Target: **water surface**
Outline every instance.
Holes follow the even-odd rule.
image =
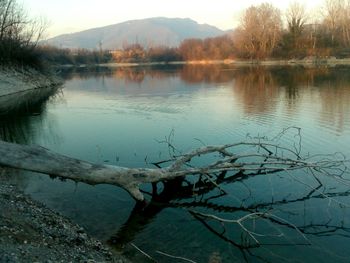
[[[101,68],[94,70],[63,70],[62,75],[65,80],[64,90],[40,108],[40,113],[30,111],[15,118],[2,118],[0,123],[2,132],[0,136],[6,140],[30,144],[35,143],[66,155],[97,163],[105,163],[131,167],[155,167],[150,163],[169,158],[169,148],[163,142],[167,137],[179,152],[185,152],[205,144],[224,144],[258,136],[273,137],[286,127],[293,126],[302,128],[303,153],[320,153],[341,152],[350,157],[350,68],[344,67],[326,68],[281,67],[271,68],[237,68],[229,66],[174,66],[146,68]],[[83,226],[90,234],[105,241],[138,263],[148,260],[134,248],[133,244],[145,251],[161,262],[177,262],[156,252],[160,251],[202,262],[220,258],[224,262],[283,262],[328,261],[347,262],[350,248],[349,228],[350,224],[349,209],[342,204],[350,204],[348,187],[324,178],[326,184],[312,193],[313,181],[303,177],[305,184],[298,183],[291,177],[282,174],[251,177],[239,182],[223,183],[222,188],[229,194],[218,197],[219,189],[214,189],[203,195],[196,196],[189,192],[190,187],[178,182],[169,183],[159,190],[162,194],[153,197],[154,201],[147,209],[140,209],[124,190],[108,185],[92,186],[50,179],[46,176],[28,173],[14,177],[16,181],[31,196]],[[227,218],[234,219],[244,215],[247,208],[257,211],[268,211],[288,221],[290,225],[278,225],[261,220],[247,222],[247,227],[265,235],[259,238],[260,247],[245,248],[255,243],[238,225],[229,224],[223,229],[221,224],[214,221],[201,220],[188,213],[189,208]],[[298,227],[306,235],[307,240],[295,229],[291,225]],[[295,138],[292,133],[283,143],[292,142]],[[150,190],[150,186],[145,185],[144,190]]]

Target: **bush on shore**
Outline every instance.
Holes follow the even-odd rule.
[[[43,34],[46,28],[46,23],[44,19],[30,18],[26,12],[16,0],[0,0],[0,65],[27,66],[35,67],[39,69],[41,66],[40,60],[37,52],[37,45]]]

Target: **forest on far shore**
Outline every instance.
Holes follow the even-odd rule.
[[[350,0],[325,0],[322,10],[316,19],[301,3],[292,2],[285,12],[268,3],[248,7],[242,14],[239,26],[231,32],[220,37],[201,39],[186,39],[177,47],[158,46],[150,47],[144,47],[138,43],[129,44],[118,50],[86,49],[68,49],[45,45],[41,45],[39,41],[45,29],[45,24],[40,20],[30,18],[15,0],[2,0],[0,4],[0,64],[23,64],[27,65],[56,64],[68,64],[72,65],[110,63],[139,63],[156,62],[214,60],[238,59],[249,60],[323,58],[350,58]]]
[[[162,46],[150,47],[146,48],[137,43],[126,45],[121,49],[112,51],[79,49],[75,50],[57,48],[50,46],[44,46],[40,48],[45,59],[54,63],[67,64],[84,64],[114,62],[122,62],[135,63],[140,62],[217,60],[234,59],[252,59],[256,60],[277,59],[302,59],[310,57],[321,58],[327,58],[331,57],[342,58],[350,57],[350,0],[325,0],[321,13],[317,19],[301,4],[293,1],[284,13],[269,3],[265,3],[250,7],[243,12],[239,26],[229,34],[214,38],[200,39],[186,39],[177,48]]]

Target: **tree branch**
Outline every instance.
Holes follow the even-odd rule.
[[[262,142],[260,139],[256,142],[252,141],[216,146],[205,146],[183,155],[177,156],[163,164],[169,163],[167,167],[153,169],[145,168],[130,168],[100,164],[94,164],[55,153],[39,146],[31,146],[19,145],[6,142],[0,141],[0,165],[20,169],[36,172],[73,180],[77,182],[82,182],[93,185],[100,184],[109,184],[118,186],[123,188],[129,192],[133,198],[139,201],[143,201],[144,197],[139,188],[141,184],[148,183],[155,183],[193,175],[203,176],[207,178],[211,176],[217,177],[217,173],[230,172],[245,172],[249,173],[256,172],[259,174],[302,169],[307,169],[314,170],[341,180],[344,180],[336,174],[331,174],[328,170],[336,169],[342,171],[346,170],[345,159],[335,159],[335,156],[325,159],[315,160],[308,158],[301,158],[300,154],[295,150],[280,145],[267,142]],[[196,166],[191,162],[194,158],[203,156],[209,155],[213,162],[200,166]],[[213,186],[217,187],[217,183]]]

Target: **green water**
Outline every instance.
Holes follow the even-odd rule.
[[[153,167],[152,162],[169,158],[169,148],[160,141],[171,134],[171,141],[181,153],[206,144],[224,144],[243,140],[249,137],[264,136],[272,137],[286,127],[295,126],[302,128],[302,144],[304,154],[341,152],[350,157],[350,67],[320,68],[237,68],[230,66],[173,66],[146,68],[108,68],[71,70],[65,69],[61,73],[65,80],[64,89],[44,104],[14,116],[0,119],[1,137],[6,140],[32,144],[39,144],[62,154],[89,161],[131,167]],[[250,177],[239,181],[224,182],[221,187],[228,194],[217,197],[221,192],[214,188],[202,195],[193,195],[190,187],[178,182],[173,182],[158,190],[163,193],[144,209],[140,209],[125,191],[116,187],[104,185],[94,187],[67,181],[52,180],[42,175],[25,173],[13,179],[31,196],[83,226],[91,235],[101,239],[136,262],[147,262],[147,258],[137,251],[132,243],[161,262],[180,262],[155,252],[159,251],[201,262],[219,259],[223,262],[331,262],[348,262],[350,254],[350,210],[344,205],[350,205],[348,186],[325,177],[323,186],[313,193],[309,186],[313,184],[304,174],[302,178],[308,185],[297,182],[290,176],[283,174]],[[250,211],[269,212],[288,221],[289,225],[278,224],[267,220],[250,220],[245,226],[264,236],[256,235],[260,246],[245,248],[256,243],[236,224],[226,224],[225,228],[218,222],[198,219],[189,213],[189,209],[216,215],[224,218],[237,219]],[[296,138],[291,135],[283,143],[291,142]],[[150,186],[145,185],[144,190],[150,190]],[[290,225],[298,227],[302,234]]]

